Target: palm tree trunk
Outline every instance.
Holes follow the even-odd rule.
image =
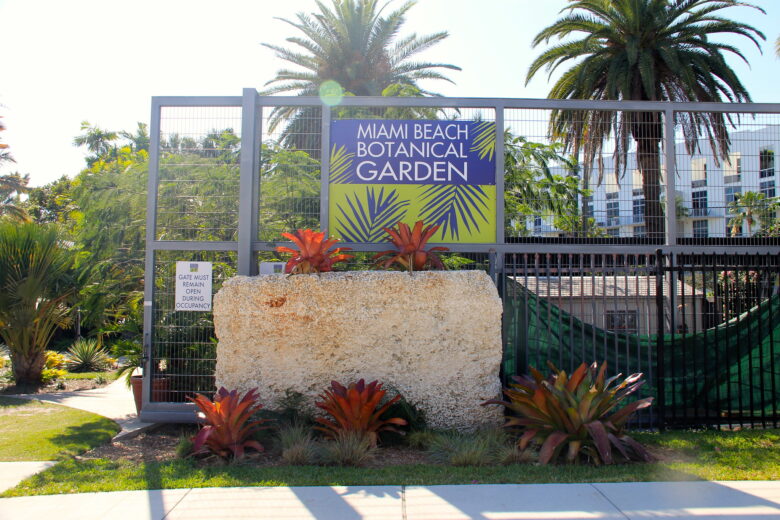
[[[11,355],[13,374],[16,385],[33,385],[40,384],[42,371],[45,365],[45,353],[41,351],[25,354],[21,353],[17,353],[12,350]]]
[[[643,180],[643,193],[645,201],[645,224],[648,238],[659,242],[663,240],[665,232],[664,214],[660,198],[660,182],[661,178],[660,157],[660,145],[663,135],[663,128],[660,114],[649,112],[636,113],[636,119],[631,126],[631,133],[637,144],[637,164]]]

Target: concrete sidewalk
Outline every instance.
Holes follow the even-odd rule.
[[[678,482],[644,483],[431,486],[290,487],[212,488],[80,494],[0,499],[0,520],[55,517],[59,520],[124,519],[142,520],[211,519],[244,519],[248,518],[349,520],[360,519],[482,519],[487,520],[530,519],[594,519],[615,520],[659,518],[667,520],[688,518],[725,520],[729,519],[780,520],[780,482],[753,481],[749,482]]]
[[[122,429],[115,438],[120,438],[124,436],[136,433],[152,425],[152,423],[141,422],[137,417],[132,392],[123,379],[119,379],[104,387],[92,390],[84,390],[68,392],[11,395],[7,396],[31,400],[37,400],[66,406],[91,412],[111,419],[118,423]]]

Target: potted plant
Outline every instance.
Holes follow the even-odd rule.
[[[135,372],[143,370],[144,364],[143,347],[140,342],[131,340],[121,340],[113,345],[112,352],[115,357],[123,361],[117,373],[117,378],[124,377],[126,382],[127,386],[132,388],[137,413],[139,414],[142,408],[143,398],[143,375]],[[167,397],[169,382],[168,376],[160,375],[154,377],[152,381],[152,401],[165,401]]]

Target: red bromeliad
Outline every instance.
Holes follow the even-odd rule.
[[[438,229],[439,225],[432,225],[423,229],[423,221],[416,221],[413,229],[403,222],[398,222],[397,229],[383,228],[390,236],[392,242],[397,249],[380,252],[373,257],[374,261],[384,256],[392,255],[389,259],[377,261],[379,264],[386,268],[397,262],[410,272],[428,269],[446,269],[438,256],[434,251],[449,251],[447,247],[434,247],[427,250],[424,249],[428,241]]]
[[[399,394],[377,409],[380,402],[386,393],[382,388],[382,384],[374,381],[366,385],[364,379],[360,379],[357,383],[353,383],[347,388],[335,381],[331,381],[331,388],[326,390],[323,395],[318,396],[323,400],[314,404],[331,416],[333,420],[321,417],[314,419],[321,425],[314,428],[324,432],[329,438],[336,438],[349,432],[363,433],[367,435],[372,446],[377,445],[378,433],[382,431],[390,431],[402,433],[395,429],[395,425],[402,426],[407,424],[406,420],[400,418],[380,419],[381,415],[393,404],[402,398]]]
[[[329,251],[331,247],[337,243],[339,239],[333,238],[325,240],[325,232],[317,232],[310,229],[299,229],[293,234],[282,232],[282,236],[289,239],[297,246],[298,250],[282,246],[276,248],[277,252],[289,253],[293,255],[287,263],[284,272],[291,274],[306,274],[328,272],[332,270],[333,264],[352,258],[352,255],[338,253],[351,248],[339,248]]]
[[[253,414],[262,408],[261,404],[257,402],[256,388],[251,389],[242,399],[240,395],[236,390],[228,392],[223,386],[216,394],[213,402],[201,394],[187,398],[196,404],[202,413],[206,423],[193,439],[193,454],[208,453],[213,453],[225,459],[233,458],[238,459],[243,458],[246,448],[251,448],[257,451],[264,451],[263,446],[258,442],[251,439],[251,435],[256,431],[263,428],[258,426],[268,419],[250,421]]]

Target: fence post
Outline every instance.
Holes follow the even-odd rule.
[[[657,397],[656,406],[658,418],[658,425],[659,431],[665,429],[665,399],[664,376],[665,357],[664,354],[664,297],[663,293],[664,279],[664,261],[663,254],[661,249],[656,249],[656,271],[655,275],[656,289],[657,322],[656,353],[656,388]]]
[[[257,238],[258,200],[258,167],[260,150],[259,139],[258,94],[254,88],[244,88],[243,92],[240,164],[239,220],[238,227],[238,274],[250,276],[257,274],[258,267],[256,262],[252,244]]]
[[[665,129],[664,134],[665,143],[664,147],[665,151],[665,157],[666,175],[664,180],[666,189],[666,225],[665,242],[666,246],[675,246],[677,241],[676,191],[675,185],[676,163],[675,127],[674,118],[674,110],[670,108],[664,112]]]
[[[321,182],[320,193],[320,230],[325,231],[329,225],[329,187],[330,165],[330,135],[332,114],[330,106],[323,102],[321,112],[321,137],[320,178]]]

